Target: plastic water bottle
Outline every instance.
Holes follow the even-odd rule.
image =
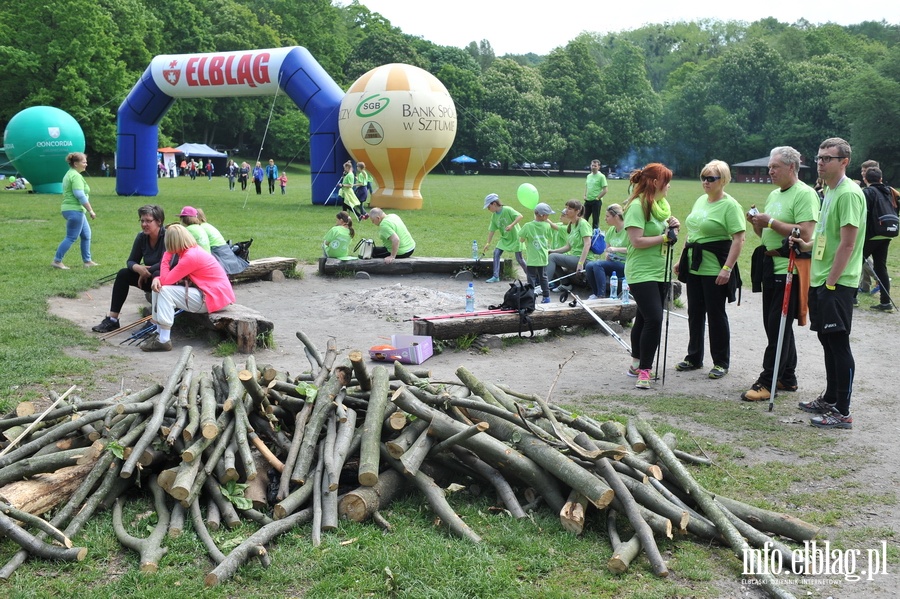
[[[473,313],[475,310],[475,296],[474,283],[469,282],[467,288],[465,300],[465,313]]]
[[[622,278],[621,293],[621,303],[624,305],[630,304],[629,289],[626,278],[624,277]]]
[[[608,282],[609,286],[610,294],[610,298],[615,299],[619,298],[619,287],[617,275],[616,275],[615,270],[610,277]]]
[[[474,260],[478,260],[479,256],[479,251],[478,244],[477,240],[473,240],[472,245],[472,259]]]

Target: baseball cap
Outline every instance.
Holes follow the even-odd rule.
[[[199,215],[196,209],[190,206],[185,206],[180,213],[179,216],[195,217]]]
[[[484,204],[483,209],[486,209],[492,203],[500,200],[499,195],[495,193],[491,193],[486,196],[484,200]]]
[[[555,213],[548,204],[542,202],[537,204],[534,209],[534,213],[540,215],[550,215]]]

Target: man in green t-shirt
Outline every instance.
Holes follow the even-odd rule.
[[[856,371],[850,343],[854,293],[862,270],[862,256],[866,225],[866,208],[864,196],[858,185],[845,175],[851,156],[851,146],[842,138],[829,138],[822,142],[816,158],[818,173],[825,183],[825,192],[819,219],[811,243],[799,241],[801,249],[812,252],[809,303],[811,330],[816,331],[824,350],[826,377],[826,390],[815,400],[799,403],[799,409],[820,415],[811,419],[811,425],[822,428],[852,428],[850,409],[853,382]]]
[[[412,255],[416,245],[414,240],[400,217],[395,214],[385,214],[381,208],[373,208],[369,213],[370,221],[379,228],[378,235],[382,242],[384,247],[373,247],[372,258],[384,258],[385,264],[390,264],[396,259],[407,258]]]
[[[788,259],[779,254],[783,241],[795,228],[799,228],[801,240],[810,240],[819,214],[819,199],[816,191],[798,179],[801,155],[795,148],[783,146],[771,150],[768,166],[770,179],[778,187],[769,194],[763,211],[755,215],[748,213],[747,219],[760,239],[765,252],[762,282],[763,323],[767,338],[767,344],[763,357],[763,368],[755,383],[740,397],[746,401],[766,401],[770,400],[772,381],[777,380],[777,390],[792,391],[797,390],[797,354],[793,329],[793,322],[797,315],[801,287],[808,286],[809,281],[794,275],[787,307],[778,374],[775,380],[775,361],[785,292]]]
[[[600,211],[602,204],[602,198],[608,193],[608,184],[605,175],[599,171],[601,166],[599,158],[591,161],[590,168],[591,172],[586,177],[584,197],[584,219],[590,221],[592,229],[597,229],[599,225]]]

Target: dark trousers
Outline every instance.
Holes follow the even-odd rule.
[[[275,185],[276,179],[272,177],[268,177],[268,186],[269,192],[270,194],[274,194],[275,189]]]
[[[776,353],[782,313],[785,285],[785,275],[778,275],[770,280],[764,280],[762,286],[762,315],[764,328],[767,338],[767,345],[764,352],[763,369],[756,382],[771,389],[774,376]],[[797,385],[796,369],[797,365],[797,354],[793,326],[797,311],[800,282],[795,275],[792,285],[786,317],[778,379],[787,386]]]
[[[853,382],[855,375],[855,362],[850,345],[850,333],[853,313],[852,300],[856,288],[838,285],[834,291],[829,291],[823,286],[810,288],[809,297],[810,329],[816,332],[824,351],[826,378],[826,389],[823,395],[823,401],[835,404],[837,410],[845,415],[849,415]]]
[[[887,304],[891,301],[889,293],[890,289],[890,280],[886,265],[889,249],[890,239],[883,239],[879,240],[871,240],[865,241],[863,249],[863,262],[870,256],[872,257],[873,267],[874,272],[880,283],[880,303]]]
[[[550,295],[549,281],[546,266],[527,266],[526,271],[528,279],[528,283],[534,287],[536,295],[539,288],[541,290],[543,297],[549,297]]]
[[[592,229],[597,229],[598,227],[602,202],[601,200],[594,200],[584,202],[584,219],[592,223],[591,225]]]
[[[689,321],[689,340],[685,360],[697,365],[703,364],[705,333],[708,321],[710,353],[714,364],[728,370],[730,363],[730,328],[725,306],[727,301],[727,285],[715,285],[716,276],[697,275],[688,273],[687,277],[686,292],[688,303],[687,309]]]
[[[390,256],[390,250],[385,247],[377,246],[373,248],[372,254],[372,258],[384,258]],[[398,254],[394,259],[402,259],[410,257],[413,253],[415,248],[409,251],[402,254]]]
[[[653,281],[628,285],[635,301],[637,312],[631,334],[632,357],[640,362],[639,369],[652,369],[662,330],[664,300],[666,293],[666,283]]]
[[[262,181],[254,179],[254,184],[256,189],[256,193],[257,195],[261,195],[262,191],[261,190]]]
[[[121,313],[122,308],[126,300],[131,287],[136,287],[146,292],[151,290],[152,277],[146,278],[142,286],[138,286],[139,274],[127,268],[123,268],[118,271],[113,285],[110,308],[110,312],[117,313]]]

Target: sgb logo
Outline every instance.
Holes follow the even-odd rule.
[[[380,113],[387,107],[390,102],[389,98],[375,94],[363,99],[358,105],[356,111],[357,116],[364,118],[372,117]]]

